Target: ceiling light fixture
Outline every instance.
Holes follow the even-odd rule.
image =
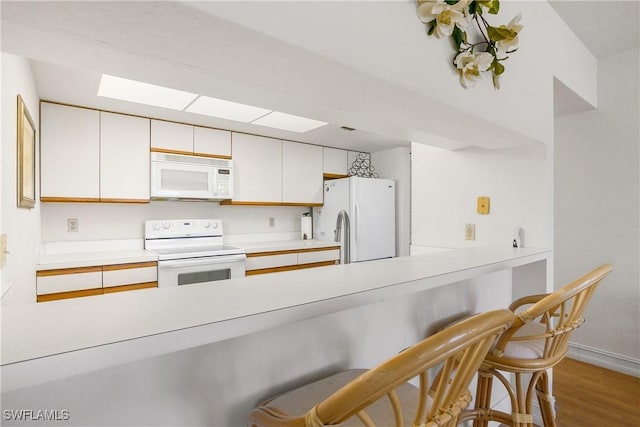
[[[323,126],[329,123],[284,113],[276,111],[274,111],[250,123],[253,124],[290,131],[299,133],[303,133]]]
[[[197,94],[182,91],[170,88],[104,74],[103,73],[98,90],[98,96],[171,109],[178,110],[182,110],[197,98]]]

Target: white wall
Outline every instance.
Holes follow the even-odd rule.
[[[0,173],[1,207],[2,211],[0,227],[0,232],[7,234],[8,253],[6,266],[1,270],[3,288],[11,286],[2,298],[2,304],[29,302],[35,301],[35,269],[37,250],[40,243],[40,203],[37,201],[34,209],[17,208],[17,156],[17,94],[21,95],[36,126],[39,121],[39,100],[33,80],[30,64],[26,59],[1,52],[2,94],[1,93],[2,120],[0,150],[2,152]],[[39,196],[39,151],[38,147],[39,129],[36,128],[36,200]]]
[[[56,203],[42,204],[42,242],[120,239],[144,239],[144,221],[154,219],[218,218],[223,220],[224,233],[228,238],[242,239],[245,234],[251,235],[246,238],[255,240],[255,235],[274,235],[276,240],[282,235],[292,234],[295,238],[299,237],[301,215],[310,209],[302,207],[222,206],[215,202],[203,202],[155,201],[148,204]],[[67,218],[78,218],[79,232],[67,232]],[[269,226],[270,217],[275,218],[274,228]]]
[[[640,205],[639,122],[640,66],[639,49],[617,54],[601,60],[599,66],[598,110],[558,117],[555,128],[555,222],[554,226],[555,282],[558,287],[606,262],[611,262],[615,269],[598,290],[586,314],[587,323],[575,333],[573,340],[576,344],[598,352],[610,353],[614,363],[624,363],[624,357],[634,361],[637,375],[640,362],[640,276],[639,269],[640,247]]]
[[[523,246],[546,248],[550,246],[549,238],[550,218],[548,148],[543,144],[533,144],[509,149],[489,150],[478,148],[450,151],[416,143],[412,145],[412,244],[417,245],[454,248],[479,245],[512,246],[514,226],[522,227],[524,233]],[[478,196],[490,196],[490,215],[479,215],[476,209]],[[467,223],[475,224],[476,241],[465,241],[465,227]]]
[[[411,155],[409,147],[400,147],[371,153],[371,160],[373,165],[381,178],[392,179],[396,181],[396,256],[405,256],[410,254],[410,214],[411,180]]]

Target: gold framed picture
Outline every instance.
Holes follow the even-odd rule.
[[[33,208],[35,205],[35,139],[36,133],[34,123],[27,109],[21,96],[19,94],[17,97],[17,203],[18,207],[27,208]]]

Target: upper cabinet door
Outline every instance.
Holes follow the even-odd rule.
[[[305,204],[323,204],[323,152],[322,147],[313,145],[284,141],[282,145],[282,199],[283,203]]]
[[[95,110],[67,106],[43,102],[41,106],[41,173],[40,177],[41,185],[41,200],[45,201],[50,200],[62,199],[82,201],[98,201],[100,196],[99,191],[99,162],[100,156],[99,111]]]
[[[346,150],[326,147],[323,147],[323,173],[330,176],[348,176],[348,151]]]
[[[192,155],[194,150],[193,143],[194,139],[193,134],[193,126],[182,124],[157,120],[151,120],[151,150],[158,151]]]
[[[194,135],[193,150],[195,155],[225,158],[231,158],[231,131],[215,129],[194,126]]]
[[[232,150],[234,173],[234,195],[233,202],[240,202],[260,204],[278,203],[282,202],[282,141],[270,138],[252,135],[233,133]]]
[[[150,119],[105,112],[101,112],[100,141],[100,196],[102,201],[113,201],[148,202],[150,197],[149,159],[150,141]]]

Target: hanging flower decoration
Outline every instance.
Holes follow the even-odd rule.
[[[500,0],[417,0],[418,7],[417,12],[420,20],[428,25],[428,35],[433,35],[437,38],[451,37],[455,45],[456,55],[453,60],[453,66],[459,71],[461,85],[466,88],[474,86],[481,78],[483,72],[492,72],[494,88],[499,89],[500,85],[500,77],[506,69],[502,63],[509,55],[518,49],[518,36],[524,26],[520,24],[521,15],[519,14],[510,21],[508,25],[501,25],[497,27],[490,25],[483,15],[486,12],[497,15],[500,7]],[[480,35],[480,40],[473,43],[469,42],[467,34],[475,22]]]

